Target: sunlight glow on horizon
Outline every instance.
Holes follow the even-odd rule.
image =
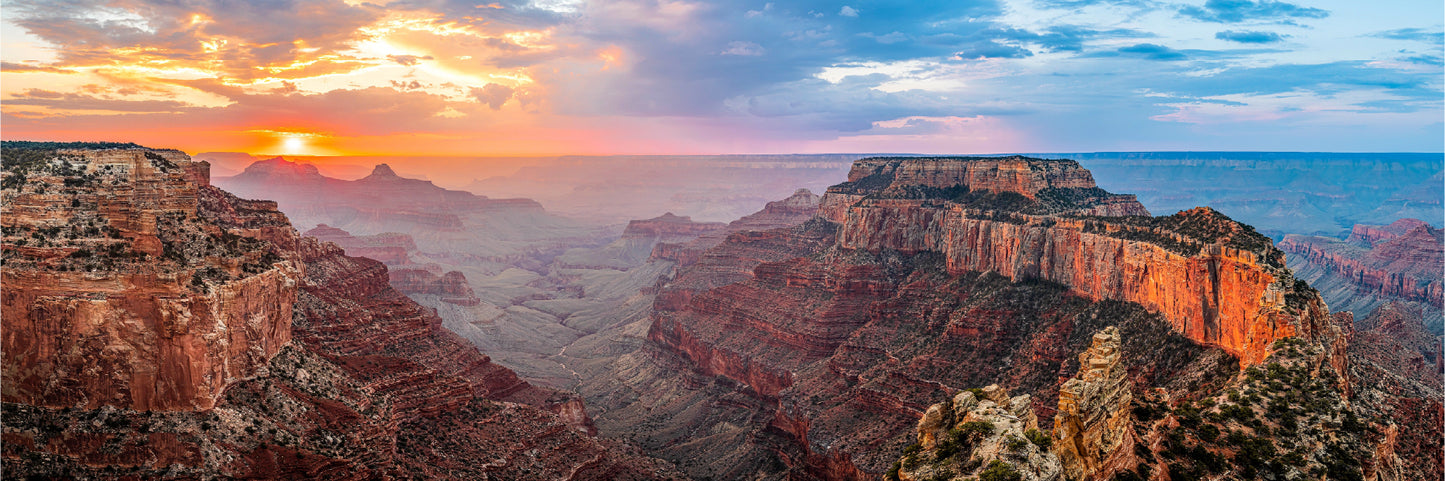
[[[1125,150],[1264,150],[1445,151],[1440,3],[1417,1],[1373,7],[1337,0],[1274,1],[1326,13],[1290,18],[1288,9],[1247,9],[1200,18],[1185,14],[1256,2],[1165,5],[1085,2],[1074,11],[1047,2],[972,0],[894,4],[896,12],[865,8],[855,15],[819,14],[806,5],[777,2],[749,6],[696,0],[665,2],[556,0],[468,5],[320,0],[258,4],[228,12],[210,4],[76,2],[63,6],[39,0],[4,2],[0,111],[6,138],[119,140],[191,151],[277,152],[293,155],[616,155],[876,151],[926,153],[960,153]],[[1266,43],[1245,43],[1218,36],[1233,31]]]

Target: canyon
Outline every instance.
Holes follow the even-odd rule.
[[[571,219],[528,199],[494,199],[403,176],[382,163],[357,180],[330,178],[313,165],[272,158],[215,182],[264,200],[243,200],[211,184],[207,165],[174,151],[132,148],[52,151],[15,163],[7,146],[4,229],[4,457],[6,470],[39,476],[601,479],[1009,479],[1134,479],[1353,477],[1397,480],[1442,473],[1442,355],[1429,296],[1440,289],[1416,265],[1439,258],[1439,229],[1413,222],[1358,227],[1347,241],[1290,236],[1280,243],[1210,207],[1154,217],[1134,195],[1109,193],[1079,161],[1026,157],[872,157],[853,161],[844,182],[736,203],[710,213],[644,196],[631,219]],[[1349,291],[1372,300],[1336,308],[1337,288],[1299,262],[1357,281]],[[717,172],[752,168],[773,158],[737,159]],[[537,166],[514,174],[514,180],[550,171]],[[799,172],[842,172],[827,162]],[[500,176],[476,187],[508,185]]]
[[[580,398],[529,384],[441,326],[441,318],[390,287],[387,267],[374,260],[346,256],[338,246],[299,236],[272,202],[242,200],[208,184],[207,165],[173,151],[122,148],[95,150],[38,150],[7,164],[6,181],[22,174],[26,183],[5,182],[4,457],[7,475],[56,477],[246,477],[259,479],[413,477],[472,479],[479,477],[550,477],[580,479],[662,479],[678,477],[667,463],[644,457],[634,447],[598,438]]]
[[[908,429],[924,408],[952,390],[998,382],[1007,389],[1032,395],[1034,410],[1046,421],[1054,416],[1058,394],[1057,376],[1071,371],[1071,353],[1093,336],[1093,331],[1115,322],[1126,333],[1123,347],[1136,383],[1147,386],[1216,386],[1244,366],[1251,365],[1274,339],[1301,333],[1332,345],[1340,334],[1319,317],[1326,313],[1310,291],[1276,282],[1268,271],[1284,261],[1268,240],[1208,211],[1154,219],[1159,225],[1109,224],[1111,218],[1079,213],[1103,205],[1124,212],[1143,210],[1132,199],[1094,190],[1086,173],[1070,162],[1059,162],[1038,171],[1063,174],[1067,182],[1051,183],[1031,180],[1033,159],[882,159],[884,176],[875,176],[876,164],[860,162],[849,182],[830,189],[820,202],[821,215],[795,228],[736,233],[683,268],[655,297],[649,338],[653,343],[615,362],[617,373],[582,385],[604,434],[610,426],[629,425],[628,438],[697,477],[730,478],[761,470],[771,476],[859,479],[884,472],[911,435]],[[1029,269],[969,269],[939,238],[966,243],[949,231],[948,212],[968,212],[964,206],[1004,205],[1015,210],[991,209],[976,220],[987,229],[1006,229],[1028,223],[1010,223],[1032,215],[1039,229],[1070,229],[1073,236],[1111,247],[1131,241],[1125,236],[1156,240],[1166,248],[1135,240],[1142,267],[1170,257],[1234,256],[1243,260],[1225,264],[1212,279],[1207,267],[1175,281],[1199,282],[1194,288],[1215,291],[1210,279],[1231,283],[1229,275],[1255,282],[1220,302],[1269,306],[1264,315],[1213,318],[1204,307],[1171,311],[1133,303],[1127,292],[1149,291],[1139,285],[1091,294],[1092,285],[1019,274]],[[896,182],[886,172],[908,171],[889,162],[996,162],[988,182],[1000,191],[961,189],[967,180],[949,180],[935,175],[924,185]],[[952,179],[977,177],[977,166],[956,165]],[[688,459],[686,452],[718,452],[721,462]],[[1038,255],[1034,243],[998,251]],[[1210,333],[1247,332],[1247,341],[1232,345],[1228,336]],[[1229,326],[1227,323],[1256,323],[1267,328]]]
[[[1361,224],[1354,226],[1350,235],[1343,240],[1321,236],[1288,235],[1279,244],[1280,249],[1289,254],[1289,266],[1300,277],[1319,289],[1326,300],[1335,310],[1354,312],[1363,317],[1390,302],[1403,302],[1424,310],[1428,328],[1437,334],[1442,332],[1441,318],[1445,300],[1445,281],[1441,281],[1441,272],[1445,270],[1445,236],[1441,230],[1417,219],[1402,219],[1385,226]]]

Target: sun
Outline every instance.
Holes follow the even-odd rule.
[[[305,143],[303,139],[297,136],[288,136],[283,141],[283,148],[286,154],[299,154],[305,149]]]

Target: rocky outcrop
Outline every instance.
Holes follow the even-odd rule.
[[[396,233],[384,233],[365,236],[354,236],[344,230],[323,224],[303,233],[305,236],[314,237],[321,241],[334,243],[346,250],[348,255],[374,259],[390,266],[398,266],[410,264],[410,254],[417,251],[417,247],[411,235]]]
[[[821,196],[814,194],[808,189],[799,189],[790,196],[781,200],[768,202],[762,210],[740,218],[729,223],[728,230],[734,232],[748,230],[756,231],[790,227],[798,225],[817,215],[818,210],[821,203]]]
[[[968,478],[988,471],[999,473],[1016,472],[1021,480],[1062,480],[1058,457],[1050,451],[1046,435],[1040,433],[1029,395],[1009,397],[1007,390],[994,384],[982,389],[962,391],[948,401],[930,406],[918,423],[918,450],[905,455],[897,466],[896,478],[906,481],[919,480]]]
[[[1439,277],[1445,265],[1445,236],[1441,230],[1413,219],[1404,219],[1387,226],[1358,225],[1347,241],[1325,237],[1288,235],[1279,244],[1279,248],[1288,254],[1289,265],[1299,276],[1318,288],[1331,307],[1337,310],[1349,310],[1364,315],[1389,302],[1400,301],[1414,304],[1430,312],[1432,318],[1439,318],[1441,309],[1445,306],[1445,282]],[[1438,319],[1429,326],[1438,331],[1440,327]]]
[[[124,478],[375,479],[379,478],[502,479],[651,479],[676,477],[665,463],[645,458],[621,443],[599,440],[579,398],[530,385],[440,325],[440,317],[390,287],[388,269],[376,260],[346,256],[338,246],[298,236],[271,203],[241,200],[213,187],[195,185],[196,174],[179,159],[136,151],[163,173],[180,170],[183,178],[115,178],[120,182],[192,182],[194,213],[151,212],[152,203],[132,202],[134,219],[156,218],[153,234],[164,250],[159,258],[107,247],[127,243],[126,230],[99,230],[114,234],[105,240],[63,235],[25,251],[22,223],[5,225],[3,458],[6,474],[19,477]],[[90,181],[81,165],[88,152],[42,154],[43,163],[26,170],[31,179],[59,176],[60,193],[78,199],[64,224],[36,224],[81,233],[106,214],[79,194],[84,191],[106,199],[115,183]],[[88,249],[91,256],[40,256],[31,253]],[[6,182],[5,200],[19,199]],[[31,194],[38,181],[20,189]]]
[[[1388,225],[1381,226],[1377,225],[1357,224],[1352,227],[1350,235],[1346,238],[1345,242],[1350,244],[1367,247],[1373,247],[1379,244],[1402,236],[1411,231],[1423,226],[1428,226],[1429,224],[1418,219],[1408,218],[1402,218]]]
[[[666,398],[632,421],[641,438],[655,439],[661,456],[672,460],[673,432],[707,432],[707,437],[687,437],[687,446],[706,446],[724,459],[778,458],[787,470],[760,468],[769,477],[794,475],[838,479],[865,479],[885,472],[917,435],[912,428],[927,406],[965,386],[999,383],[1013,391],[1030,395],[1040,419],[1052,422],[1059,376],[1073,373],[1069,363],[1104,322],[1116,322],[1138,341],[1121,348],[1138,384],[1191,386],[1237,372],[1238,360],[1214,349],[1203,348],[1175,334],[1166,322],[1136,305],[1113,302],[1091,302],[1052,283],[1013,283],[1000,275],[976,273],[950,274],[938,253],[871,252],[838,248],[836,226],[818,218],[792,230],[737,233],[684,270],[657,295],[649,337],[658,349],[645,357],[656,359],[662,372],[688,371],[687,377],[652,375],[624,378],[644,398]],[[731,471],[744,468],[701,463],[689,473],[735,477],[758,471]],[[646,425],[672,418],[687,428],[649,432]],[[781,439],[756,433],[787,433]],[[837,468],[844,460],[852,471]]]
[[[1110,479],[1113,473],[1108,467],[1131,467],[1135,463],[1110,461],[1117,454],[1132,455],[1127,448],[1133,444],[1130,422],[1132,386],[1125,371],[1120,368],[1120,336],[1117,328],[1109,327],[1094,336],[1090,348],[1079,355],[1081,368],[1077,375],[1063,384],[1059,391],[1059,408],[1054,420],[1053,443],[1065,476],[1069,479]]]
[[[1018,156],[1005,157],[962,157],[866,158],[855,162],[846,182],[830,187],[821,201],[822,215],[838,223],[847,216],[848,207],[867,197],[904,198],[934,197],[942,198],[971,193],[1016,194],[1041,203],[1047,210],[1068,209],[1094,215],[1117,216],[1150,214],[1132,195],[1113,195],[1098,189],[1090,172],[1072,160],[1031,158]]]
[[[398,291],[409,296],[418,295],[429,295],[438,296],[441,302],[463,306],[475,306],[481,304],[467,280],[464,274],[458,271],[451,271],[439,276],[424,269],[391,269],[389,273],[389,284]]]
[[[1066,201],[1009,201],[1006,196],[890,198],[888,189],[907,190],[901,180],[878,181],[863,177],[830,191],[822,213],[839,224],[838,241],[841,247],[872,251],[937,252],[944,254],[950,272],[993,271],[1015,280],[1035,279],[1058,282],[1089,298],[1136,302],[1166,317],[1180,332],[1197,341],[1226,348],[1248,366],[1267,356],[1272,341],[1289,336],[1337,338],[1327,319],[1327,311],[1315,292],[1295,283],[1283,264],[1283,256],[1261,235],[1206,207],[1158,218],[1085,216],[1097,198],[1110,198],[1106,192],[1082,192]],[[1076,185],[1084,177],[1065,168],[1070,162],[1023,159],[1015,161],[1038,165],[1029,175],[1060,174],[1060,185]],[[1049,177],[1019,182],[1015,185],[989,180],[981,188],[1045,195]],[[887,165],[993,163],[971,159],[937,160],[890,160]],[[972,185],[936,181],[927,176],[929,188],[946,185],[977,191]],[[864,189],[873,183],[887,187]],[[945,172],[972,172],[962,168]]]
[[[1423,309],[1407,303],[1391,302],[1382,305],[1369,315],[1356,321],[1349,346],[1352,374],[1358,385],[1355,401],[1362,410],[1380,415],[1379,428],[1385,435],[1378,441],[1375,470],[1379,479],[1431,479],[1445,475],[1445,437],[1440,436],[1445,427],[1445,381],[1442,377],[1445,367],[1440,338],[1426,330]]]
[[[228,385],[256,374],[291,338],[292,309],[301,275],[298,265],[278,257],[274,246],[249,235],[263,231],[270,219],[247,212],[202,213],[202,198],[215,196],[205,182],[205,165],[193,163],[176,151],[128,150],[61,150],[6,175],[28,175],[28,182],[5,192],[3,215],[5,265],[3,299],[4,401],[40,406],[98,408],[105,406],[142,410],[208,410]]]
[[[786,199],[768,202],[762,210],[730,222],[726,228],[704,234],[687,242],[664,242],[656,244],[651,254],[651,258],[672,261],[684,266],[697,262],[705,251],[722,243],[730,233],[749,231],[760,231],[797,226],[816,216],[822,198],[806,189],[799,189]]]
[[[830,480],[883,474],[918,433],[912,429],[927,406],[966,387],[997,383],[1016,393],[1028,394],[1040,422],[1052,426],[1061,399],[1059,381],[1084,372],[1064,406],[1074,418],[1064,436],[1090,452],[1074,451],[1079,464],[1104,474],[1136,469],[1127,459],[1139,451],[1119,425],[1133,430],[1129,407],[1105,406],[1157,387],[1186,392],[1210,391],[1274,353],[1279,338],[1308,338],[1317,370],[1347,368],[1344,337],[1313,290],[1294,280],[1268,239],[1206,207],[1163,217],[1100,216],[1091,209],[1118,197],[1075,181],[1066,163],[1038,168],[1043,180],[1059,174],[1058,184],[1034,180],[987,181],[979,189],[966,184],[968,167],[951,167],[955,181],[930,173],[902,177],[929,179],[916,186],[900,182],[886,169],[949,172],[941,166],[907,166],[908,162],[989,163],[992,159],[885,159],[883,174],[856,175],[824,196],[819,217],[793,229],[735,233],[685,267],[657,294],[649,338],[657,346],[656,365],[684,367],[693,374],[674,382],[644,375],[625,381],[643,396],[674,400],[647,404],[649,414],[636,417],[639,433],[666,458],[677,438],[646,428],[649,420],[676,417],[692,432],[711,433],[684,442],[709,447],[729,459],[777,458],[786,469],[762,469],[761,477],[814,476]],[[1074,362],[1110,324],[1119,329],[1117,365],[1091,375],[1089,354],[1080,366]],[[690,473],[741,476],[759,472],[708,464],[686,466]],[[1022,470],[1010,457],[1000,469]],[[983,474],[974,466],[953,472]],[[1098,444],[1122,454],[1098,453]],[[1335,388],[1348,385],[1337,375]],[[900,475],[917,466],[900,466]],[[782,433],[773,439],[757,433]]]
[[[944,189],[966,185],[969,189],[999,192],[1013,192],[1034,198],[1043,190],[1053,188],[1096,188],[1092,175],[1073,161],[1035,159],[1017,156],[1008,157],[868,158],[854,162],[846,183],[830,188],[830,192],[855,188],[868,191],[881,191],[918,186]]]
[[[660,242],[673,242],[690,240],[702,235],[723,230],[727,226],[719,222],[693,222],[690,217],[677,216],[669,212],[655,218],[630,221],[621,236],[626,239],[654,239]]]

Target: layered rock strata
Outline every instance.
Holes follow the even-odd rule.
[[[1042,419],[1052,420],[1059,376],[1072,373],[1069,362],[1107,318],[1139,340],[1122,348],[1138,383],[1153,386],[1197,386],[1237,372],[1239,361],[1223,352],[1199,347],[1175,334],[1165,321],[1133,304],[1088,301],[1050,283],[1016,284],[996,274],[949,274],[938,254],[873,253],[835,248],[836,226],[820,219],[791,230],[736,234],[686,269],[657,296],[649,337],[661,350],[631,369],[648,374],[655,362],[658,373],[625,378],[634,395],[669,399],[631,417],[643,447],[673,460],[676,433],[704,431],[710,435],[687,437],[686,446],[706,446],[724,459],[778,458],[784,469],[747,464],[690,466],[692,475],[746,476],[758,469],[767,477],[790,476],[829,479],[864,479],[884,473],[915,434],[910,428],[924,408],[946,393],[993,382],[1030,395]],[[645,426],[674,418],[687,427],[652,431]],[[697,373],[676,381],[656,377],[678,368]],[[631,410],[631,405],[607,407],[615,411]]]
[[[1112,326],[1093,336],[1091,347],[1079,356],[1081,368],[1077,375],[1063,384],[1059,391],[1059,409],[1054,419],[1053,442],[1065,476],[1069,479],[1108,479],[1113,473],[1105,469],[1111,458],[1123,447],[1132,445],[1130,418],[1132,395],[1132,385],[1120,365],[1120,342],[1118,330]]]
[[[25,177],[27,182],[5,192],[3,216],[5,265],[3,299],[4,401],[40,406],[98,408],[104,406],[142,410],[202,410],[211,408],[229,384],[255,375],[289,341],[300,273],[297,263],[280,258],[274,245],[261,239],[278,219],[251,209],[265,205],[238,204],[232,212],[203,211],[203,203],[221,196],[206,184],[205,163],[193,163],[180,152],[140,150],[60,150],[30,165],[7,165],[6,178]]]
[[[90,277],[112,277],[118,290],[102,299],[128,299],[125,314],[80,318],[105,328],[109,322],[130,328],[95,329],[82,338],[60,333],[46,346],[62,353],[87,352],[103,362],[100,369],[20,356],[6,344],[3,463],[8,475],[65,478],[88,477],[292,479],[296,478],[363,479],[417,477],[441,479],[523,478],[586,479],[651,479],[675,477],[670,467],[617,442],[598,440],[580,399],[526,383],[444,328],[433,310],[421,307],[390,287],[387,267],[373,260],[345,256],[337,246],[298,236],[272,204],[238,199],[214,187],[194,185],[196,216],[159,216],[154,234],[167,254],[160,259],[137,255],[69,260],[10,252],[19,239],[6,236],[5,336],[23,337],[27,320],[49,327],[52,309],[10,309],[36,288],[10,283],[10,277],[83,268]],[[154,285],[134,283],[133,270],[177,268],[169,263],[210,268],[187,287],[193,296],[215,295],[220,312],[238,311],[248,316],[227,333],[233,346],[267,324],[267,308],[287,313],[285,330],[261,332],[260,338],[277,350],[246,353],[259,358],[245,376],[230,375],[208,404],[155,410],[132,398],[106,398],[128,382],[131,393],[140,386],[129,372],[146,364],[146,354],[115,346],[147,346],[149,339],[201,337],[225,347],[225,339],[206,335],[213,326],[178,322],[166,312],[138,312],[148,299],[167,302],[172,295]],[[278,272],[290,265],[290,295],[227,296],[229,286]],[[25,390],[30,374],[55,372],[49,377],[88,404],[41,390],[39,399]],[[206,363],[204,350],[176,363],[181,370]],[[201,375],[194,386],[175,388],[177,392],[203,392],[212,380]],[[127,151],[156,164],[164,167],[153,151]],[[86,174],[68,171],[56,174],[72,181]],[[105,194],[111,182],[99,182],[94,189]],[[5,199],[21,199],[7,185]],[[186,159],[164,158],[176,168]],[[255,255],[273,262],[257,267]],[[26,171],[33,180],[44,168]],[[14,171],[7,155],[7,178]]]
[[[697,262],[705,251],[723,242],[729,233],[748,231],[760,231],[797,226],[816,216],[822,198],[807,189],[799,189],[790,196],[781,200],[768,202],[762,210],[730,222],[725,229],[704,234],[687,242],[666,242],[657,244],[650,255],[654,259],[661,259],[673,261],[684,266]]]
[[[702,235],[719,231],[725,228],[725,224],[718,222],[693,222],[690,217],[677,216],[669,212],[661,216],[651,219],[630,221],[622,233],[623,238],[650,239],[660,242],[673,242],[690,240]]]
[[[657,294],[649,336],[659,350],[630,366],[629,388],[673,401],[646,404],[647,412],[633,411],[641,445],[673,460],[675,443],[711,447],[726,459],[776,458],[782,466],[769,468],[746,463],[687,465],[694,475],[860,479],[883,474],[916,434],[909,428],[929,404],[964,387],[995,383],[1031,397],[1034,411],[1047,426],[1054,421],[1060,379],[1074,376],[1076,358],[1100,329],[1116,324],[1120,333],[1120,364],[1108,372],[1126,375],[1136,389],[1212,390],[1269,356],[1277,339],[1299,335],[1316,345],[1317,362],[1343,373],[1345,339],[1314,291],[1294,280],[1268,239],[1210,209],[1199,209],[1162,217],[1101,217],[1098,206],[1137,213],[1137,202],[1092,187],[1073,162],[1006,159],[1007,163],[1039,164],[1017,174],[987,174],[978,186],[966,183],[1000,159],[951,158],[865,161],[848,182],[830,189],[821,202],[820,217],[793,229],[735,233],[685,267]],[[711,433],[683,441],[675,432],[645,427],[669,415],[681,420],[687,431]],[[650,365],[686,368],[695,374],[676,381],[658,379]],[[899,171],[927,180],[894,182]],[[1080,411],[1082,434],[1085,424],[1095,413]]]
[[[1325,299],[1333,309],[1353,311],[1362,317],[1388,302],[1401,301],[1414,304],[1427,311],[1432,329],[1439,330],[1441,310],[1445,305],[1445,282],[1441,278],[1441,272],[1445,270],[1445,234],[1439,229],[1414,219],[1403,219],[1388,226],[1357,225],[1351,235],[1344,241],[1327,237],[1287,235],[1279,244],[1279,248],[1289,254],[1289,267],[1320,290]]]
[[[423,269],[394,269],[389,271],[389,284],[398,291],[409,296],[424,295],[437,296],[441,302],[462,306],[478,306],[480,302],[467,280],[464,274],[458,271],[451,271],[439,276]]]
[[[1380,415],[1379,430],[1386,435],[1378,443],[1373,470],[1379,480],[1428,479],[1445,476],[1445,397],[1445,360],[1440,337],[1426,330],[1423,309],[1407,303],[1391,302],[1382,305],[1369,315],[1356,321],[1349,346],[1353,379],[1359,384],[1354,402],[1363,410]]]
[[[1158,218],[1093,216],[1097,200],[1114,197],[1082,182],[1076,162],[1029,159],[1009,160],[1035,166],[1026,179],[1004,184],[992,177],[980,186],[965,184],[974,164],[991,165],[994,159],[890,159],[898,171],[956,172],[959,178],[943,181],[931,176],[923,187],[959,189],[963,194],[928,192],[921,198],[909,193],[904,180],[919,177],[887,178],[887,169],[863,176],[856,170],[847,183],[830,189],[823,202],[823,215],[839,225],[838,246],[871,251],[942,252],[950,272],[993,271],[1015,280],[1037,279],[1059,283],[1086,297],[1136,302],[1166,317],[1179,331],[1199,342],[1220,346],[1241,358],[1242,365],[1255,364],[1266,355],[1273,340],[1296,335],[1313,338],[1337,336],[1327,321],[1328,312],[1316,293],[1303,284],[1297,285],[1284,265],[1284,256],[1270,245],[1268,239],[1206,207]],[[1087,190],[1062,197],[1043,189],[1057,184]],[[1051,202],[1009,200],[1009,194],[1059,197]],[[931,164],[961,164],[952,168]],[[930,165],[906,168],[913,163]]]
[[[821,202],[821,214],[837,223],[846,217],[848,208],[866,197],[937,197],[941,194],[948,196],[972,192],[986,192],[998,194],[1014,194],[1033,200],[1061,201],[1071,210],[1080,210],[1091,215],[1149,215],[1148,211],[1131,195],[1113,195],[1098,189],[1090,172],[1071,160],[1053,160],[1011,156],[1010,157],[866,158],[855,162],[846,182],[830,187]]]
[[[399,266],[411,264],[410,256],[418,250],[416,244],[410,235],[397,233],[386,233],[364,236],[355,236],[341,229],[321,224],[314,228],[305,232],[305,236],[314,237],[321,241],[335,243],[346,251],[347,255],[370,258],[380,261],[390,266]]]

